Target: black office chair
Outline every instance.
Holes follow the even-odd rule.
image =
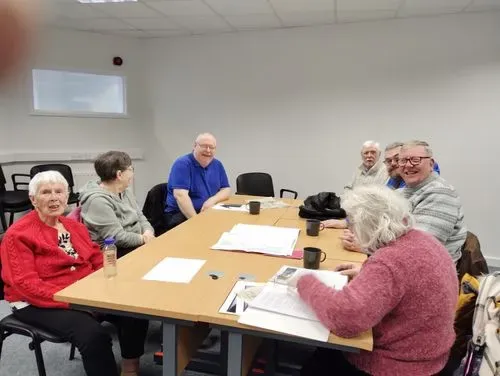
[[[74,191],[74,183],[73,174],[70,166],[63,164],[43,164],[41,165],[36,165],[31,168],[30,173],[31,179],[35,175],[40,172],[53,170],[61,173],[67,181],[69,186],[69,190],[68,205],[75,204],[79,207],[79,193]]]
[[[155,231],[155,235],[158,236],[166,232],[166,228],[164,218],[164,212],[167,193],[168,186],[167,183],[160,183],[151,188],[147,195],[143,208],[143,213],[153,227]]]
[[[266,173],[256,172],[250,173],[245,173],[238,176],[236,181],[237,189],[236,194],[244,195],[248,195],[270,197],[275,197],[273,183],[271,175]],[[298,193],[295,191],[287,189],[280,189],[280,198],[282,198],[285,192],[293,194],[295,200],[298,196]]]
[[[56,343],[66,343],[68,340],[60,336],[54,334],[48,331],[23,322],[17,319],[13,314],[9,314],[9,315],[0,320],[0,361],[2,351],[3,343],[6,338],[14,334],[30,337],[32,339],[28,346],[30,350],[34,351],[36,359],[37,367],[39,376],[46,376],[45,366],[41,349],[41,343],[45,341]],[[4,284],[1,278],[1,263],[0,265],[0,301],[4,299]],[[73,361],[75,353],[75,347],[73,344],[71,347],[69,359]],[[1,240],[2,235],[0,235],[0,244]]]
[[[9,226],[13,223],[15,213],[26,211],[32,209],[31,203],[28,192],[27,190],[22,190],[18,189],[19,185],[16,180],[16,177],[23,174],[13,174],[12,179],[14,187],[14,190],[6,190],[5,185],[6,181],[1,165],[0,168],[0,221],[4,231],[8,228],[5,217],[6,212],[10,213]]]

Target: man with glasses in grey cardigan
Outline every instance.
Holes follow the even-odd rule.
[[[403,190],[403,194],[410,202],[412,206],[412,213],[415,218],[417,228],[432,234],[444,245],[455,263],[461,258],[461,251],[467,235],[467,231],[464,221],[464,216],[461,201],[455,189],[442,178],[433,172],[434,161],[431,147],[424,141],[412,141],[404,144],[400,152],[398,162],[401,176],[405,182],[406,186]]]

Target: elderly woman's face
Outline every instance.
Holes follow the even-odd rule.
[[[60,183],[43,183],[39,188],[37,194],[33,197],[31,197],[32,204],[42,217],[57,217],[63,215],[65,209],[67,205],[68,195],[67,187]]]

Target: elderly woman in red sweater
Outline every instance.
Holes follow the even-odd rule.
[[[82,356],[84,368],[88,376],[118,376],[118,371],[112,350],[112,342],[110,336],[91,312],[71,309],[66,303],[54,301],[55,293],[102,267],[102,257],[99,247],[91,241],[89,234],[84,225],[63,216],[68,197],[68,183],[60,173],[55,171],[46,171],[35,175],[29,184],[29,194],[35,210],[26,215],[9,228],[4,237],[1,246],[2,279],[5,283],[5,298],[10,304],[14,315],[20,320],[43,328],[68,338],[79,350]],[[122,357],[122,375],[137,376],[140,356],[144,353],[144,344],[148,326],[148,321],[133,318],[105,315],[104,319],[117,325]]]
[[[321,322],[337,335],[344,337],[354,337],[369,329],[373,331],[374,347],[372,352],[362,351],[358,354],[346,354],[329,350],[318,350],[303,371],[303,375],[356,375],[427,376],[436,374],[444,368],[455,337],[453,323],[458,294],[458,284],[455,265],[446,249],[433,236],[413,228],[413,220],[408,202],[397,192],[383,186],[364,186],[355,189],[347,194],[343,202],[349,225],[363,249],[373,254],[359,269],[350,263],[337,268],[352,278],[349,284],[340,291],[329,288],[312,275],[305,275],[296,282],[300,296],[315,312]]]

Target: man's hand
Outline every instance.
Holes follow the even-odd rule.
[[[331,219],[320,222],[326,227],[324,228],[330,228],[343,229],[347,228],[347,225],[345,220]]]
[[[354,252],[358,252],[362,253],[361,247],[360,246],[353,233],[349,230],[345,230],[340,238],[341,238],[344,249]]]
[[[142,236],[144,243],[145,244],[149,242],[155,238],[155,235],[150,230],[146,230],[143,234]]]
[[[211,197],[205,201],[202,206],[201,211],[202,212],[206,210],[211,208],[212,207],[217,203],[213,196]]]
[[[348,276],[350,280],[356,277],[359,273],[361,269],[361,267],[351,263],[346,263],[344,264],[338,265],[334,270],[338,272],[340,272],[340,274]]]

